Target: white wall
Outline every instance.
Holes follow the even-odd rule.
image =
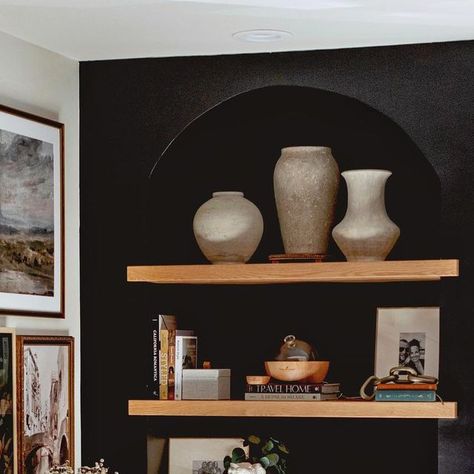
[[[75,440],[76,466],[80,466],[81,439],[80,406],[80,327],[79,220],[79,66],[77,62],[35,46],[0,32],[0,104],[8,106],[65,123],[65,184],[65,316],[64,320],[18,316],[8,316],[0,319],[0,325],[17,328],[17,334],[37,334],[72,335],[75,339]]]

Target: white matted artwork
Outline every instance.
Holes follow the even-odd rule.
[[[226,455],[231,455],[233,449],[238,447],[242,448],[243,438],[171,438],[169,446],[169,474],[224,474],[224,466],[223,462]]]
[[[440,313],[439,307],[401,307],[397,308],[377,308],[376,344],[375,353],[375,375],[379,377],[387,376],[392,367],[403,366],[414,368],[419,375],[426,375],[438,377],[439,367],[439,335]]]

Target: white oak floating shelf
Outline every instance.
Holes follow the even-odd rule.
[[[161,284],[274,284],[297,283],[325,282],[332,283],[363,283],[417,281],[435,281],[445,277],[457,277],[459,273],[459,261],[454,258],[444,260],[420,260],[361,262],[288,263],[216,265],[209,264],[199,265],[168,265],[146,266],[128,266],[127,271],[127,281]]]
[[[225,401],[179,401],[157,400],[129,400],[129,415],[138,416],[224,417],[293,417],[316,418],[377,418],[442,419],[455,419],[457,415],[457,402],[386,402],[364,401],[293,401],[289,402],[281,401],[245,401],[241,400]]]

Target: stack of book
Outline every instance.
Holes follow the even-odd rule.
[[[244,400],[292,401],[310,401],[333,400],[339,398],[340,387],[340,383],[295,383],[271,382],[267,384],[247,384]]]
[[[161,314],[151,320],[151,370],[150,393],[153,397],[165,400],[180,400],[182,397],[182,369],[197,369],[197,338],[194,334],[194,330],[183,330],[177,329],[177,318],[173,315],[163,315]]]
[[[384,384],[380,384],[376,386],[375,397],[375,401],[388,402],[398,402],[402,401],[411,402],[432,402],[436,401],[436,397],[437,383],[386,383]]]

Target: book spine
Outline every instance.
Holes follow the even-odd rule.
[[[436,392],[432,390],[384,390],[380,391],[376,391],[375,396],[375,401],[392,401],[423,402],[434,402],[436,399]]]
[[[175,364],[175,380],[174,395],[176,400],[182,400],[182,369],[183,347],[183,339],[181,336],[177,336],[176,339]]]
[[[176,337],[175,373],[175,400],[182,400],[182,392],[183,370],[184,368],[188,369],[197,368],[197,336],[190,336],[180,335]]]
[[[246,392],[251,393],[288,394],[315,393],[322,393],[322,389],[321,385],[297,385],[275,384],[269,385],[261,384],[263,385],[255,384],[246,384]]]
[[[376,386],[376,390],[437,390],[437,384],[420,383],[406,384],[387,383],[385,384],[380,384]]]
[[[159,399],[168,399],[168,339],[169,331],[163,328],[160,332],[160,339],[159,360],[160,364],[159,377]]]
[[[156,318],[152,318],[151,323],[151,381],[149,388],[152,396],[159,398],[160,394],[160,352],[159,354],[160,346],[160,337],[159,320]]]
[[[338,395],[336,393],[332,394],[325,394],[315,393],[311,394],[305,393],[294,394],[288,393],[250,393],[246,392],[245,395],[245,400],[250,400],[259,401],[263,400],[270,401],[308,401],[329,400],[333,400],[337,399]]]
[[[169,330],[168,339],[168,399],[171,400],[175,399],[175,392],[176,370],[176,330]]]

